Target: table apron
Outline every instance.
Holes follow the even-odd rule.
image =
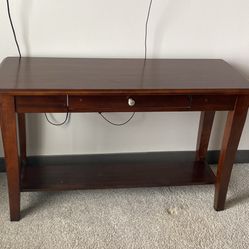
[[[110,95],[112,96],[94,95],[85,96],[77,95],[65,95],[63,96],[55,95],[53,96],[15,96],[15,110],[19,113],[39,113],[81,112],[150,112],[173,111],[208,111],[213,110],[218,111],[233,110],[236,102],[237,96],[235,95],[126,95]]]

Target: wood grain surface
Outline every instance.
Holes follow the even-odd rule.
[[[150,59],[146,60],[140,59],[99,59],[65,58],[42,58],[26,57],[20,59],[17,57],[8,57],[2,63],[0,69],[0,92],[5,92],[15,94],[28,94],[32,91],[32,95],[36,94],[59,93],[73,93],[75,92],[84,94],[99,93],[105,94],[114,93],[146,93],[155,94],[159,92],[162,94],[174,93],[181,94],[189,93],[236,94],[244,94],[249,93],[249,82],[227,63],[225,61],[217,59]]]

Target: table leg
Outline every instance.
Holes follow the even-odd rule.
[[[216,181],[215,190],[214,207],[216,211],[224,210],[226,197],[229,183],[232,169],[236,154],[242,132],[246,118],[248,109],[246,97],[240,96],[242,97],[238,97],[233,111],[229,111],[226,123],[223,139],[218,165]]]
[[[14,103],[14,96],[1,96],[1,126],[3,141],[6,167],[8,183],[9,200],[10,212],[10,217],[11,221],[18,221],[20,218],[20,171],[18,153],[17,129],[15,108]]]
[[[197,142],[196,155],[196,160],[199,161],[203,161],[205,160],[208,148],[209,141],[215,114],[215,111],[202,111],[201,113],[199,127]]]
[[[24,164],[26,164],[27,159],[26,150],[26,132],[25,117],[25,113],[19,113],[18,116],[18,125],[19,137],[20,155],[21,162]]]

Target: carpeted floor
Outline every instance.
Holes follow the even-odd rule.
[[[0,248],[32,249],[37,248],[56,249],[87,248],[96,249],[143,248],[147,249],[162,248],[169,249],[180,248],[187,249],[212,248],[225,249],[249,248],[249,165],[241,164],[234,167],[228,195],[227,210],[220,212],[215,212],[213,206],[214,186],[198,186],[151,188],[104,190],[74,191],[55,193],[22,193],[22,221],[13,223],[9,222],[8,204],[5,174],[0,174]]]

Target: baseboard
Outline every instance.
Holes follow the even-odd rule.
[[[1,156],[0,158],[0,172],[4,172],[5,171],[4,160]]]
[[[122,161],[124,159],[133,161],[138,160],[142,160],[146,161],[151,160],[163,161],[166,160],[168,161],[172,159],[176,158],[181,161],[192,160],[195,158],[195,151],[174,151],[172,152],[154,152],[132,153],[123,153],[109,154],[87,155],[70,155],[48,156],[30,156],[28,159],[32,164],[37,165],[42,164],[71,163],[77,163],[81,162],[82,163],[93,162],[118,160]],[[237,153],[235,163],[249,163],[249,150],[239,150]],[[210,164],[216,164],[218,161],[219,151],[209,151],[207,159]],[[5,172],[4,160],[3,158],[0,158],[0,172]]]

